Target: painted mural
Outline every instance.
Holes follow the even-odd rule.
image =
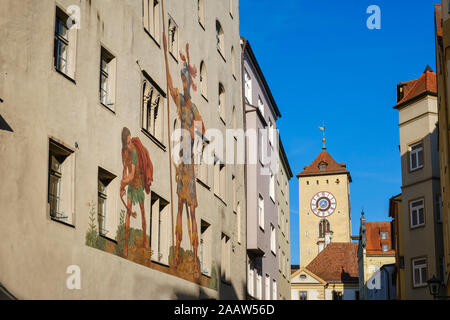
[[[165,55],[168,89],[177,110],[177,118],[182,134],[180,143],[183,145],[180,152],[181,161],[172,163],[175,172],[172,178],[175,183],[172,189],[176,191],[174,195],[173,209],[176,213],[176,222],[174,222],[174,212],[170,212],[172,217],[171,238],[167,243],[170,247],[168,251],[168,266],[152,261],[151,234],[152,227],[147,231],[147,217],[151,220],[151,212],[146,212],[146,203],[148,208],[151,201],[150,197],[153,178],[153,165],[149,152],[138,137],[132,137],[130,130],[126,127],[122,129],[121,138],[122,145],[121,156],[123,166],[122,177],[120,183],[120,198],[121,208],[118,213],[120,218],[114,241],[100,236],[97,219],[96,202],[90,202],[89,219],[89,228],[86,235],[86,245],[103,250],[134,262],[184,279],[217,290],[218,282],[218,274],[216,264],[212,264],[210,278],[201,273],[201,265],[199,257],[199,229],[196,218],[196,208],[198,207],[194,158],[194,138],[196,134],[204,135],[205,129],[201,116],[196,106],[191,99],[191,89],[196,91],[194,80],[197,75],[197,68],[190,63],[189,44],[186,44],[185,55],[180,51],[180,58],[183,63],[180,73],[183,88],[181,93],[179,89],[174,87],[167,59],[167,40],[164,33],[163,40]],[[183,226],[187,226],[189,243],[189,248],[182,248],[183,232]],[[140,219],[141,229],[131,227],[130,219]],[[140,218],[136,212],[140,211]],[[185,148],[190,148],[187,153]]]

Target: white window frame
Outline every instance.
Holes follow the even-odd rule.
[[[426,225],[425,224],[425,202],[423,198],[411,201],[409,205],[410,219],[410,228],[414,228]],[[420,218],[419,214],[421,208],[422,209],[423,221],[423,223],[420,223]],[[413,215],[416,215],[417,220],[417,224],[413,224]],[[419,203],[419,202],[423,203],[421,205],[413,206],[414,204]]]
[[[271,292],[270,287],[271,283],[270,282],[270,275],[268,274],[266,274],[265,279],[265,300],[270,300],[270,296]]]
[[[264,199],[261,194],[260,196],[259,194],[258,203],[258,223],[260,228],[264,231],[265,220],[264,203]]]
[[[273,224],[271,224],[271,233],[270,237],[271,243],[271,250],[274,255],[276,255],[276,230]]]
[[[249,73],[245,67],[244,69],[244,75],[245,97],[250,105],[252,104],[252,80]]]
[[[424,279],[423,278],[423,269],[425,269],[426,275],[428,279],[428,264],[427,259],[423,257],[424,258],[420,258],[412,259],[412,265],[413,285],[415,287],[422,287],[427,286],[427,279]],[[416,279],[416,270],[419,270],[419,278],[421,279]],[[416,265],[415,263],[417,262],[421,262],[424,261],[426,262]]]
[[[424,148],[423,141],[413,144],[409,147],[409,152],[410,172],[415,171],[420,169],[423,168],[424,164]],[[413,158],[414,158],[416,162],[416,166],[414,168],[413,165]],[[420,153],[422,158],[422,163],[420,163]],[[420,147],[414,150],[412,149],[418,146],[420,146]]]

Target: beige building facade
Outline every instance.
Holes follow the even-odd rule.
[[[225,130],[243,128],[238,1],[62,0],[23,1],[5,0],[0,3],[0,41],[0,114],[9,127],[0,129],[0,218],[0,283],[19,299],[243,299],[246,295],[246,236],[244,166],[225,163],[226,147],[213,164],[185,164],[172,160],[178,153],[177,140],[172,141],[172,133],[180,129],[200,135],[204,144],[208,146],[208,129],[217,129],[225,135]]]
[[[428,66],[419,79],[401,83],[397,85],[397,104],[394,108],[398,110],[399,118],[400,148],[402,173],[401,218],[400,232],[402,236],[404,256],[399,257],[400,268],[404,268],[405,284],[402,295],[407,299],[432,299],[427,287],[427,280],[434,276],[440,277],[443,272],[444,260],[442,242],[442,224],[437,124],[438,117],[436,81],[436,75]]]

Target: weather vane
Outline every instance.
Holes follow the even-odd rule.
[[[322,126],[319,126],[319,131],[320,129],[323,133],[323,140],[322,138],[323,145],[322,149],[325,150],[326,150],[326,138],[325,134],[326,132],[326,128],[324,123],[324,121]]]

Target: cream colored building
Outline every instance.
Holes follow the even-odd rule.
[[[449,5],[448,1],[442,1],[442,4],[435,5],[436,55],[438,98],[439,143],[440,178],[442,201],[442,217],[444,250],[444,260],[445,269],[442,275],[443,284],[446,288],[445,295],[450,297],[450,201],[450,157],[449,153],[450,147],[450,133],[448,129],[450,124],[449,99],[450,88],[448,79],[449,61],[450,57],[447,50],[450,45],[450,20]]]
[[[401,231],[404,255],[399,257],[400,268],[404,268],[405,285],[403,289],[404,298],[409,300],[414,299],[432,299],[427,286],[427,280],[434,276],[441,277],[444,267],[444,260],[442,244],[442,218],[441,205],[437,123],[438,119],[436,75],[428,66],[421,76],[417,79],[397,84],[397,104],[394,109],[398,110],[399,120],[400,145],[402,176],[401,215]]]
[[[279,169],[277,177],[278,223],[279,265],[279,288],[280,300],[290,300],[291,296],[291,287],[290,283],[291,269],[290,230],[290,216],[289,193],[289,181],[293,176],[290,166],[281,141],[281,137],[279,135]]]
[[[195,165],[195,174],[185,176],[191,167],[179,173],[169,156],[176,152],[170,138],[173,131],[189,123],[190,116],[201,119],[206,129],[214,128],[224,133],[226,129],[243,127],[238,1],[118,0],[50,0],[30,1],[2,0],[0,6],[0,115],[12,130],[0,130],[0,218],[0,283],[19,299],[244,299],[246,290],[246,206],[243,165],[227,164],[222,158],[211,165]],[[168,67],[173,87],[184,93],[180,70],[189,83],[183,106],[177,109],[176,89],[168,91],[163,34],[168,40]],[[182,188],[178,189],[179,177],[187,177]],[[180,201],[182,213],[180,223],[176,219]],[[148,151],[153,171],[150,166],[144,150]],[[187,109],[191,101],[197,109]],[[124,246],[128,234],[128,251]],[[180,252],[176,247],[180,238]]]
[[[335,161],[324,147],[318,157],[297,176],[299,180],[299,217],[300,231],[300,267],[305,267],[323,250],[328,243],[332,242],[351,243],[351,238],[350,193],[349,186],[351,179],[350,172],[346,169],[346,165]]]

